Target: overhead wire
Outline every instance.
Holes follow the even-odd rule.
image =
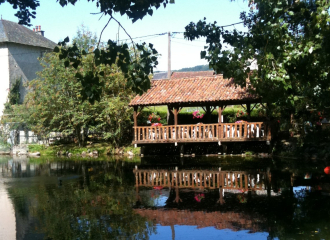
[[[134,37],[131,39],[137,39],[149,37],[152,37],[148,39],[151,39],[168,34],[168,32],[165,32],[161,33],[153,34],[142,36]],[[181,40],[185,40],[182,38],[177,38],[172,35],[178,34],[182,34],[185,32],[171,32],[171,37],[175,39]],[[236,25],[244,23],[243,21],[241,22],[239,22],[231,24],[220,26],[218,27],[227,27]],[[25,53],[15,53],[10,55],[18,55],[31,54],[32,52],[26,53],[28,52],[23,52]],[[177,42],[176,43],[189,45],[194,46],[198,46],[196,45],[189,44]],[[132,40],[128,38],[129,39],[121,39],[117,41],[123,41]],[[200,40],[195,40],[193,41],[203,42],[205,42]],[[1,55],[0,57],[5,56],[9,56],[9,54],[7,55]],[[40,53],[40,51],[36,51],[38,52],[33,52],[35,53]],[[172,42],[176,42],[175,41],[172,40]]]

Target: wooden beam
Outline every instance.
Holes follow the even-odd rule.
[[[222,123],[222,116],[223,106],[219,106],[218,109],[218,122],[221,123]]]
[[[137,125],[137,119],[138,113],[137,115],[138,107],[136,106],[134,106],[133,118],[134,120],[134,127],[138,126]]]
[[[211,115],[213,112],[216,108],[215,106],[214,106],[212,106],[211,111]]]
[[[248,115],[247,119],[250,119],[251,113],[251,104],[249,103],[246,104],[247,108],[247,111]]]
[[[178,107],[174,107],[174,113],[173,111],[174,117],[174,124],[175,126],[178,125]]]
[[[211,121],[211,107],[210,106],[206,106],[206,111],[207,123],[210,123]]]
[[[250,110],[253,111],[253,109],[259,104],[254,104],[253,108]]]
[[[174,123],[174,118],[173,107],[169,105],[167,107],[168,111],[167,112],[167,124],[169,125],[173,125]]]
[[[142,108],[141,106],[139,111],[137,110],[138,111],[136,117],[138,117],[142,111],[144,107],[143,105]]]

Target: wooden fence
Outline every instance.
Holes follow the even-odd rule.
[[[136,186],[139,187],[160,187],[159,186],[167,188],[203,188],[214,189],[218,188],[238,190],[262,190],[266,189],[266,182],[269,178],[266,172],[255,172],[233,171],[216,171],[202,170],[198,171],[192,170],[182,170],[178,171],[174,170],[133,170],[136,180]]]
[[[133,144],[144,143],[163,143],[186,142],[215,142],[222,141],[226,142],[231,141],[266,141],[271,140],[271,129],[270,125],[262,122],[247,122],[243,123],[232,123],[210,124],[183,125],[161,126],[142,126],[134,127],[134,137]]]

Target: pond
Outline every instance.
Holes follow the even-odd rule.
[[[330,239],[330,179],[323,171],[325,163],[318,164],[299,161],[285,161],[280,159],[224,157],[197,157],[193,158],[161,157],[91,159],[5,157],[0,157],[0,239],[34,239],[222,239]]]

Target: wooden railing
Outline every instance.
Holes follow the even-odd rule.
[[[210,124],[183,125],[159,126],[150,127],[142,126],[134,127],[134,138],[133,143],[160,143],[183,142],[199,142],[197,141],[206,142],[231,141],[266,141],[271,139],[271,129],[270,125],[262,122],[246,122],[244,123],[232,123]]]
[[[158,186],[171,188],[175,187],[182,188],[203,188],[214,189],[219,188],[237,190],[264,190],[266,187],[266,181],[269,177],[266,172],[255,172],[233,171],[204,171],[182,170],[178,171],[174,170],[170,171],[164,170],[139,170],[134,170],[136,181],[136,187],[158,187]]]

